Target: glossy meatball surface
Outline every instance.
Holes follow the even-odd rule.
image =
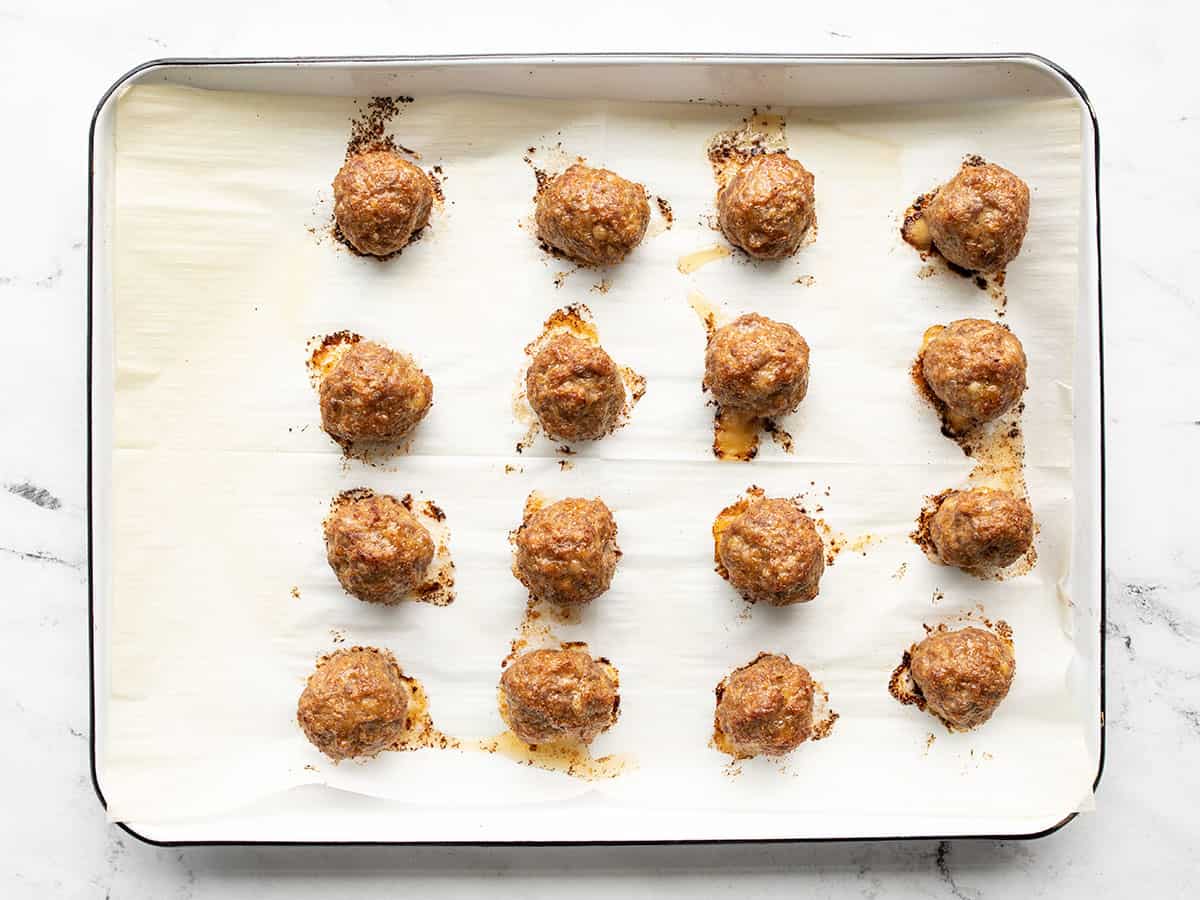
[[[949,261],[968,270],[984,272],[1000,271],[1019,254],[1026,232],[1029,215],[1029,190],[1025,182],[1008,170],[993,164],[965,164],[953,179],[940,188],[923,213],[934,246]]]
[[[990,321],[975,319],[956,320],[938,332],[928,341],[922,355],[921,369],[927,385],[954,416],[973,424],[991,421],[1006,412],[1018,402],[1026,387],[1026,357],[1021,343],[1011,331]]]
[[[734,175],[717,192],[717,208],[719,225],[726,238],[754,258],[768,260],[782,259],[796,252],[814,221],[814,178],[800,163],[781,152],[755,156],[739,166]]]
[[[721,407],[743,410],[761,416],[778,416],[794,411],[806,395],[809,381],[809,348],[805,340],[792,326],[753,313],[744,315],[716,330],[709,340],[706,351],[704,385]]]
[[[526,391],[529,402],[547,435],[553,439],[566,441],[595,440],[603,437],[613,430],[625,405],[625,389],[618,366],[601,347],[569,333],[557,333],[550,337],[533,358],[526,377]]]
[[[373,756],[395,744],[404,732],[411,693],[394,658],[388,652],[372,648],[357,647],[338,651],[322,659],[308,680],[299,700],[297,718],[308,739],[324,754],[335,761],[356,757]]]
[[[927,708],[954,730],[969,730],[986,722],[1009,691],[1015,672],[1015,658],[1010,644],[991,632],[977,627],[969,627],[954,631],[939,631],[929,635],[911,651],[910,670],[913,680],[923,695]]]
[[[340,443],[377,442],[399,439],[409,432],[426,414],[432,403],[433,387],[430,379],[409,356],[371,341],[359,341],[344,352],[330,371],[322,378],[319,389],[320,407],[323,429]]]
[[[609,588],[620,553],[616,543],[617,526],[608,507],[599,499],[568,498],[541,508],[528,517],[516,535],[515,573],[536,599],[559,604],[571,605],[589,603]]]
[[[782,606],[812,600],[817,594],[825,563],[824,545],[811,519],[789,500],[776,498],[757,498],[750,501],[745,511],[732,520],[720,534],[717,547],[719,558],[731,584],[748,600]]]
[[[372,495],[339,503],[326,522],[324,532],[328,561],[343,588],[358,599],[374,603],[393,604],[400,601],[422,581],[432,561],[435,548],[430,532],[396,498],[386,495]]]
[[[643,240],[649,221],[650,207],[643,186],[622,178],[609,170],[592,168],[574,164],[546,185],[537,198],[535,216],[539,238],[574,261],[587,265],[608,266],[618,263]]]
[[[1034,530],[1033,517],[1028,504],[1008,491],[988,488],[976,488],[952,493],[943,500],[930,522],[929,534],[938,556],[946,564],[963,568],[994,567],[1008,566],[1024,555],[1032,543]]]
[[[567,741],[589,743],[615,722],[619,703],[617,679],[610,666],[576,647],[557,650],[544,649],[522,654],[507,667],[500,681],[500,711],[507,725],[520,740],[530,744]]]
[[[344,164],[333,181],[336,222],[342,234],[359,253],[377,256],[387,256],[404,248],[415,233],[428,223],[434,196],[433,186],[427,175],[419,168],[392,151],[376,150],[352,156]]]
[[[735,670],[717,687],[716,726],[729,752],[740,758],[761,755],[775,756],[789,752],[811,737],[813,727],[814,684],[808,671],[784,655],[763,654],[747,666]]]

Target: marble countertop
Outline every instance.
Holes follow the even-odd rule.
[[[0,4],[0,110],[9,126],[0,153],[10,216],[0,226],[0,416],[8,437],[0,451],[0,582],[9,655],[0,675],[0,767],[0,892],[6,897],[314,897],[349,888],[362,896],[464,896],[491,890],[527,896],[794,896],[847,897],[1190,896],[1200,869],[1200,638],[1200,558],[1188,549],[1200,526],[1195,459],[1200,448],[1200,412],[1193,388],[1200,376],[1200,290],[1190,275],[1200,256],[1190,215],[1200,212],[1200,91],[1191,29],[1174,3],[1088,5],[1074,12],[1050,3],[1013,0],[1002,8],[943,3],[830,6],[811,13],[804,4],[750,7],[735,17],[726,4],[611,2],[592,15],[574,10],[523,12],[514,4],[460,4],[438,11],[373,0],[338,9],[301,0],[247,4],[221,0],[172,10],[168,4],[48,4],[3,0]],[[106,824],[88,775],[84,429],[84,300],[87,124],[94,104],[119,73],[153,57],[599,50],[697,51],[1036,51],[1064,65],[1089,90],[1102,133],[1107,420],[1109,597],[1107,762],[1095,810],[1039,841],[556,849],[233,848],[155,849]]]

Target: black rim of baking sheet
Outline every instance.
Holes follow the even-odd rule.
[[[162,67],[186,67],[368,63],[423,63],[432,65],[478,61],[508,63],[591,62],[613,63],[676,62],[684,64],[822,62],[976,62],[1018,60],[1042,64],[1069,83],[1092,120],[1095,179],[1097,315],[1099,382],[1099,437],[1100,599],[1099,608],[1100,740],[1094,793],[1104,772],[1106,749],[1106,670],[1107,574],[1105,417],[1102,260],[1100,201],[1100,135],[1096,113],[1083,85],[1063,67],[1042,55],[1028,52],[940,54],[740,53],[602,53],[511,53],[426,56],[323,56],[232,58],[161,58],[144,62],[119,77],[102,95],[93,113],[89,126],[86,325],[87,547],[89,688],[89,761],[92,786],[103,808],[108,809],[97,775],[95,646],[93,417],[94,411],[93,346],[93,284],[95,241],[95,138],[98,119],[112,95],[132,80],[150,70]],[[471,846],[500,847],[725,845],[958,840],[1032,840],[1055,834],[1079,815],[1074,811],[1042,831],[1018,834],[928,835],[888,835],[857,837],[729,838],[626,840],[499,841],[491,840],[393,841],[194,840],[162,841],[143,835],[122,821],[114,824],[141,842],[158,847],[223,846]]]

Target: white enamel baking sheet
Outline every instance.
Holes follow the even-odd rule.
[[[383,83],[415,96],[391,126],[399,141],[445,172],[446,203],[420,242],[386,264],[356,257],[319,233],[356,104],[309,75],[286,93],[189,88],[191,69],[124,89],[109,110],[98,200],[106,225],[95,282],[95,531],[97,772],[110,815],[159,840],[644,840],[1034,833],[1089,805],[1098,766],[1098,540],[1094,348],[1089,227],[1090,122],[1076,97],[995,92],[972,101],[872,104],[869,83],[836,106],[781,104],[778,70],[764,92],[785,121],[790,151],[815,173],[820,237],[791,261],[763,266],[728,257],[683,276],[677,259],[722,240],[707,225],[714,193],[704,142],[751,112],[679,84],[674,102],[632,101],[635,70],[610,67],[613,100],[545,97],[562,89],[483,93],[495,84],[456,67],[442,92],[426,69],[397,67]],[[637,760],[619,779],[589,782],[518,765],[499,755],[429,750],[334,766],[309,746],[294,722],[295,701],[316,657],[341,643],[387,646],[427,688],[437,726],[468,740],[500,732],[494,686],[524,610],[524,589],[511,577],[508,537],[529,494],[602,496],[613,509],[624,554],[611,590],[556,637],[587,642],[621,669],[622,717],[594,748]],[[925,495],[963,484],[971,464],[914,394],[907,368],[928,324],[994,313],[986,294],[945,271],[927,279],[895,228],[907,201],[951,174],[968,151],[1016,170],[1033,188],[1030,235],[1009,273],[1007,318],[1030,357],[1024,426],[1028,488],[1039,526],[1037,568],[1018,580],[985,583],[929,563],[907,536]],[[753,310],[795,324],[812,345],[812,388],[800,412],[783,422],[796,440],[793,455],[768,442],[753,464],[717,463],[710,453],[712,411],[699,391],[704,332],[687,299],[696,290],[732,313]],[[345,596],[325,563],[319,525],[335,492],[359,486],[435,500],[446,511],[458,581],[455,604],[377,609]],[[511,410],[525,347],[554,308],[579,301],[591,307],[604,347],[649,380],[627,427],[572,457],[569,471],[548,441],[514,454],[526,427]],[[435,405],[406,455],[379,468],[346,461],[323,433],[305,367],[307,340],[345,327],[414,353],[435,382]],[[711,518],[753,483],[773,494],[809,493],[835,532],[874,538],[864,554],[842,551],[813,604],[783,611],[746,607],[712,570]],[[669,201],[674,212],[619,269],[581,272],[543,255],[526,228],[534,182],[524,154],[553,169],[566,154],[611,167]],[[977,607],[1013,626],[1019,666],[1011,694],[985,729],[959,736],[887,695],[888,673],[923,628]],[[710,745],[714,684],[761,650],[785,652],[814,672],[840,716],[832,735],[779,761],[748,761],[733,775]],[[381,93],[376,66],[362,93]]]

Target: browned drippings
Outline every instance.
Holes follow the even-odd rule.
[[[345,158],[376,150],[387,150],[395,152],[405,152],[415,156],[416,154],[399,144],[387,131],[392,121],[399,115],[402,106],[413,102],[414,98],[410,96],[399,96],[395,97],[372,97],[366,103],[365,107],[354,101],[358,111],[350,121],[350,133],[347,143]]]
[[[816,281],[815,277],[810,274],[808,275],[803,275],[795,279],[792,283],[807,287],[815,285]]]
[[[720,245],[713,246],[689,253],[679,258],[677,262],[677,269],[682,274],[690,274],[710,263],[730,256],[732,252],[728,246]]]
[[[688,295],[689,305],[700,319],[706,331],[706,338],[710,340],[718,327],[724,324],[727,318],[715,303],[711,301],[700,292],[696,290],[691,290]]]
[[[714,455],[719,459],[727,461],[750,461],[757,455],[763,420],[759,417],[743,410],[729,409],[718,407],[714,417],[714,437],[712,446]]]
[[[670,204],[665,198],[656,195],[655,200],[661,215],[666,224],[668,230],[673,226],[674,216],[672,208]]]
[[[917,544],[931,561],[941,564],[939,556],[930,534],[932,520],[943,501],[956,491],[950,488],[935,495],[927,496],[918,515],[915,528],[910,534],[910,538]]]
[[[644,397],[647,386],[647,379],[627,366],[619,367],[622,379],[626,389],[629,400],[626,413]]]
[[[430,715],[428,696],[422,684],[414,677],[407,675],[401,675],[411,692],[405,731],[389,749],[399,751],[407,751],[423,749],[462,749],[463,745],[459,739],[446,734],[436,728]]]
[[[293,599],[300,599],[301,593],[299,586],[293,585],[290,590],[290,593]]]
[[[714,543],[714,555],[715,571],[724,579],[728,580],[728,572],[721,560],[720,553],[720,542],[722,534],[726,531],[733,521],[746,512],[752,499],[762,498],[765,493],[763,489],[755,485],[751,485],[747,488],[745,495],[720,511],[715,518],[711,529]]]
[[[475,742],[469,748],[506,757],[517,763],[549,771],[561,772],[572,777],[584,780],[597,780],[614,778],[637,766],[635,760],[630,756],[615,754],[593,757],[587,745],[573,742],[530,745],[522,741],[511,732],[507,730],[493,737]]]
[[[788,149],[786,137],[786,122],[782,116],[766,113],[754,109],[751,115],[743,120],[741,127],[717,133],[707,143],[706,152],[719,187],[724,186],[734,174],[739,166],[752,157],[769,153],[784,152]]]
[[[814,681],[814,720],[809,740],[816,741],[823,740],[831,736],[835,725],[841,715],[829,707],[829,695],[822,684]]]
[[[919,252],[923,259],[928,259],[930,255],[935,253],[927,224],[924,220],[923,215],[924,210],[937,194],[937,189],[918,196],[906,210],[901,224],[900,231],[903,240]]]
[[[343,330],[331,334],[310,338],[307,347],[309,354],[307,365],[311,382],[316,386],[336,365],[343,353],[353,345],[363,340],[362,336],[347,330]]]
[[[607,294],[611,288],[612,284],[611,279],[603,278],[599,281],[591,286],[590,291],[601,294]]]
[[[904,705],[914,705],[922,711],[926,708],[925,698],[911,676],[911,654],[913,647],[904,652],[900,663],[891,674],[888,686],[889,693],[899,702]]]
[[[598,333],[590,310],[585,304],[577,303],[556,310],[544,321],[542,334],[536,340],[526,347],[526,352],[531,355],[536,352],[537,347],[548,337],[555,332],[567,332],[595,345],[599,345]]]
[[[785,453],[794,453],[794,440],[791,434],[782,428],[774,418],[764,418],[761,422],[763,430],[771,436],[774,442],[782,448]]]

